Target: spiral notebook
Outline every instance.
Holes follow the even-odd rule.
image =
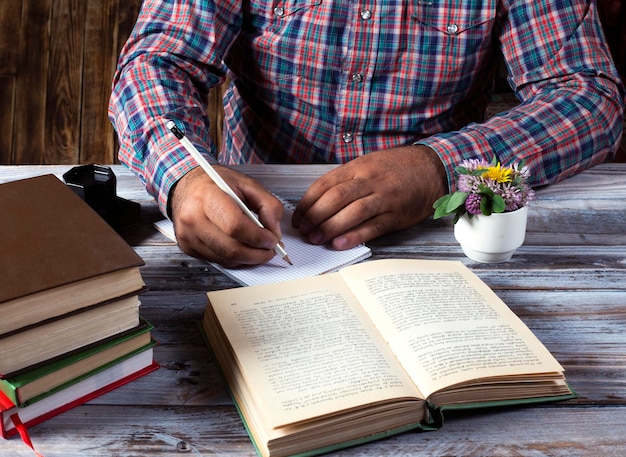
[[[371,250],[364,243],[349,250],[339,251],[327,246],[311,244],[304,240],[297,230],[291,224],[291,218],[294,208],[290,203],[283,201],[285,209],[281,223],[282,233],[282,241],[293,265],[288,264],[277,255],[266,264],[233,268],[226,268],[213,262],[211,265],[242,285],[258,285],[318,275],[334,271],[345,266],[359,262],[371,256]],[[170,220],[165,219],[158,221],[154,224],[155,228],[172,240],[176,241],[173,225]]]

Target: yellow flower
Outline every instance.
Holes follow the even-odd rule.
[[[503,168],[499,162],[497,165],[488,167],[486,172],[481,176],[485,179],[491,180],[500,183],[504,183],[512,181],[512,169],[507,167]]]

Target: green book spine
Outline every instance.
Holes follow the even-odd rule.
[[[16,386],[6,380],[0,379],[0,390],[14,405],[18,404],[17,394],[16,390]]]
[[[114,365],[156,345],[156,341],[152,340],[150,343],[134,351],[128,353],[111,362],[102,365],[90,371],[52,389],[46,392],[36,396],[18,405],[20,407],[27,406],[48,396],[66,388],[83,380]]]
[[[0,390],[16,405],[20,407],[30,404],[96,373],[135,354],[155,345],[154,340],[149,344],[94,369],[80,375],[44,393],[24,401],[20,400],[19,389],[24,386],[52,373],[70,366],[76,363],[152,330],[155,326],[140,318],[140,324],[133,329],[68,354],[37,365],[28,369],[22,370],[0,380]]]

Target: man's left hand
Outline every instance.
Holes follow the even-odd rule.
[[[336,250],[345,250],[389,232],[400,230],[420,222],[432,214],[432,203],[447,192],[447,179],[443,163],[432,149],[421,145],[412,145],[366,154],[334,169],[316,180],[307,191],[294,212],[292,222],[311,243],[318,244],[331,243]]]

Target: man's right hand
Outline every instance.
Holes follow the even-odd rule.
[[[283,210],[281,202],[265,189],[254,179],[223,166],[215,166],[217,171],[233,190],[251,210],[257,214],[265,229],[258,227],[237,205],[235,201],[215,185],[211,178],[198,166],[180,179],[170,194],[170,205],[172,218],[178,243],[183,252],[195,257],[218,263],[229,268],[245,265],[266,263],[275,255],[274,248],[280,238],[280,222]]]

